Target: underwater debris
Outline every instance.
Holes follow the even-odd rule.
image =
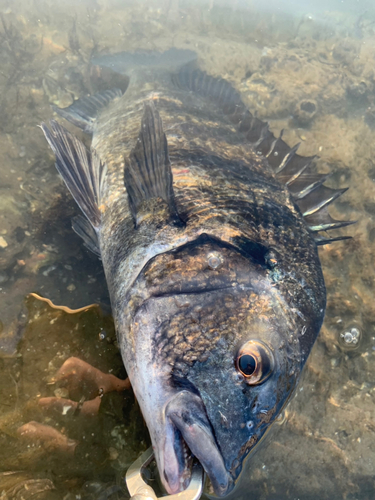
[[[5,248],[9,245],[8,244],[4,237],[0,236],[0,248]]]
[[[69,454],[73,455],[78,442],[67,437],[59,431],[48,425],[44,425],[34,421],[30,421],[17,429],[17,434],[20,439],[32,444],[39,446],[44,449],[48,453],[55,452],[64,454]]]
[[[0,482],[1,500],[25,500],[47,498],[52,498],[49,496],[43,496],[43,493],[50,492],[55,489],[54,483],[50,479],[44,478],[33,478],[32,475],[25,472],[11,471],[0,473]]]
[[[352,325],[344,330],[344,331],[340,333],[339,338],[340,346],[346,349],[350,350],[357,349],[360,345],[362,338],[362,333],[358,326],[354,326]]]
[[[310,124],[317,114],[318,106],[315,100],[309,99],[308,100],[304,99],[297,104],[294,114],[294,118],[298,126],[304,127]]]
[[[369,89],[365,81],[360,81],[358,82],[353,82],[347,86],[347,92],[350,97],[357,100],[359,99],[362,100],[367,97],[368,93],[369,93]]]
[[[51,308],[58,310],[64,311],[65,313],[72,314],[77,314],[81,312],[84,312],[88,310],[93,308],[97,309],[99,307],[97,304],[93,304],[77,309],[72,309],[66,306],[61,306],[53,304],[51,300],[47,298],[45,298],[33,292],[28,295],[35,298],[38,300],[46,302]]]
[[[0,387],[0,436],[2,444],[0,448],[0,462],[3,470],[32,472],[32,478],[45,474],[46,461],[51,473],[74,482],[77,478],[78,491],[82,482],[94,480],[103,481],[109,488],[114,484],[116,470],[125,470],[137,457],[140,449],[145,449],[148,443],[147,432],[132,393],[115,343],[101,342],[98,333],[106,331],[109,338],[115,338],[112,318],[103,314],[97,304],[75,310],[62,306],[55,306],[52,302],[33,293],[27,296],[26,301],[28,312],[24,327],[24,333],[15,356],[5,359],[9,376]],[[56,486],[60,499],[66,494],[61,480]],[[110,434],[115,426],[118,430],[116,435]],[[5,500],[15,500],[12,496]],[[112,477],[112,483],[107,482]]]

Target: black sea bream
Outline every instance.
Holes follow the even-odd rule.
[[[309,171],[314,157],[302,157],[249,112],[230,83],[207,75],[195,65],[192,52],[172,49],[163,54],[111,56],[101,62],[127,74],[130,82],[124,96],[120,89],[110,89],[77,101],[58,113],[92,135],[91,151],[54,120],[42,129],[56,156],[56,166],[85,216],[74,220],[73,227],[103,262],[122,357],[151,436],[161,480],[169,494],[183,490],[189,482],[193,457],[202,463],[217,496],[225,496],[233,489],[247,458],[290,398],[322,323],[326,305],[325,287],[316,245],[332,241],[319,236],[318,232],[350,224],[330,218],[326,206],[343,192],[323,186],[326,176]]]

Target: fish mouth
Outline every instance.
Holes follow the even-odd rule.
[[[170,495],[184,490],[190,482],[193,456],[199,461],[210,479],[211,483],[216,495],[220,497],[225,496],[234,486],[230,475],[226,469],[223,458],[220,452],[202,402],[199,396],[188,391],[181,391],[169,401],[165,409],[166,433],[166,440],[160,458],[162,463],[161,472],[163,484]]]

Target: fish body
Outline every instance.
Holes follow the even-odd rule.
[[[189,63],[176,70],[177,61],[191,55],[182,50],[169,66],[164,55],[152,64],[129,65],[128,74],[130,82],[124,95],[114,90],[76,103],[59,114],[92,134],[91,153],[55,121],[43,130],[57,158],[57,167],[89,222],[80,219],[73,224],[90,248],[102,257],[121,353],[136,396],[149,429],[162,482],[170,494],[185,489],[190,479],[192,456],[203,464],[217,496],[228,495],[238,480],[246,460],[290,398],[323,320],[327,297],[316,245],[323,242],[316,231],[348,224],[330,218],[325,206],[340,193],[323,186],[323,177],[305,173],[313,158],[303,158],[268,131],[267,125],[253,117],[229,82],[206,75]]]

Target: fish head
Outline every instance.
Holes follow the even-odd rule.
[[[129,375],[150,433],[162,482],[169,494],[174,494],[186,488],[190,479],[193,459],[200,461],[209,478],[215,495],[222,497],[230,493],[237,482],[247,457],[260,441],[288,400],[295,386],[302,367],[301,345],[298,336],[300,316],[293,313],[290,304],[272,280],[263,258],[259,254],[247,256],[231,246],[209,239],[156,257],[146,266],[137,281],[138,291],[134,296],[142,297],[132,319],[132,337],[135,347],[128,359]]]

